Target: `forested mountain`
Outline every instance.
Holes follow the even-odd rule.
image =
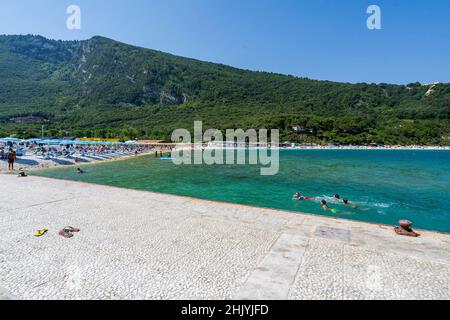
[[[39,135],[42,124],[49,135],[132,138],[168,138],[174,128],[192,128],[194,120],[203,120],[205,127],[221,129],[234,128],[280,128],[283,140],[329,143],[450,144],[450,84],[423,85],[416,83],[407,85],[375,84],[353,84],[314,80],[270,73],[242,70],[223,65],[204,62],[128,45],[101,37],[96,37],[83,41],[56,41],[37,36],[22,36],[0,36],[0,135],[14,134],[20,137]],[[294,133],[292,126],[304,127],[304,133]]]

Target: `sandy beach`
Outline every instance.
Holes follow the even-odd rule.
[[[147,152],[141,153],[137,155],[127,155],[111,157],[112,156],[101,155],[86,157],[88,156],[76,156],[78,157],[60,159],[56,158],[44,159],[35,155],[28,155],[22,156],[17,158],[15,164],[15,169],[13,173],[16,173],[20,171],[29,171],[42,169],[63,166],[72,166],[84,164],[111,161],[125,160],[131,158],[139,156],[154,155],[157,150],[152,150],[151,152]],[[0,160],[0,174],[4,173],[8,173],[8,164],[6,160]]]
[[[23,299],[312,299],[450,299],[450,235],[423,231],[420,238],[399,237],[387,226],[321,217],[154,193],[37,177],[18,178],[12,175],[0,175],[0,231],[2,235],[0,245],[0,297]],[[65,225],[82,229],[72,239],[66,239],[57,234]],[[49,232],[39,239],[33,234],[40,228],[48,228]]]

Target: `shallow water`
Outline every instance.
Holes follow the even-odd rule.
[[[86,174],[76,174],[73,167],[40,170],[34,174],[48,177],[89,182],[126,188],[151,191],[279,209],[387,224],[396,224],[399,219],[408,219],[414,222],[414,227],[450,233],[450,151],[346,150],[290,150],[280,152],[280,173],[275,176],[260,176],[260,166],[218,165],[214,166],[200,165],[175,166],[171,161],[164,161],[150,157],[140,157],[129,160],[89,165],[85,166]],[[357,208],[352,208],[333,202],[330,197],[336,193],[350,200]],[[298,191],[307,196],[318,197],[316,201],[293,202],[292,195]],[[325,212],[317,202],[321,199],[328,200],[330,207],[338,210],[337,214]]]

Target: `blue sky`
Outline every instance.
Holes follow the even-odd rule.
[[[450,82],[450,0],[424,1],[420,0],[196,0],[8,0],[0,0],[0,34],[38,34],[55,39],[86,39],[94,35],[101,35],[132,44],[207,61],[217,62],[247,69],[269,71],[321,79],[350,82],[372,82],[407,83],[417,81],[424,83],[438,82]],[[72,4],[80,5],[82,15],[82,30],[71,31],[66,28],[66,8]],[[382,30],[370,30],[366,27],[367,7],[372,4],[380,5],[382,12]]]

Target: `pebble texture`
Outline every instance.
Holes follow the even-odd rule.
[[[174,196],[34,177],[20,178],[0,174],[0,289],[0,298],[35,299],[275,299],[450,299],[449,279],[450,271],[450,236],[424,231],[420,239],[397,237],[389,227],[230,204],[218,203]],[[65,239],[57,235],[58,230],[68,225],[82,229],[71,239]],[[51,231],[40,239],[33,236],[35,230],[46,227]]]

